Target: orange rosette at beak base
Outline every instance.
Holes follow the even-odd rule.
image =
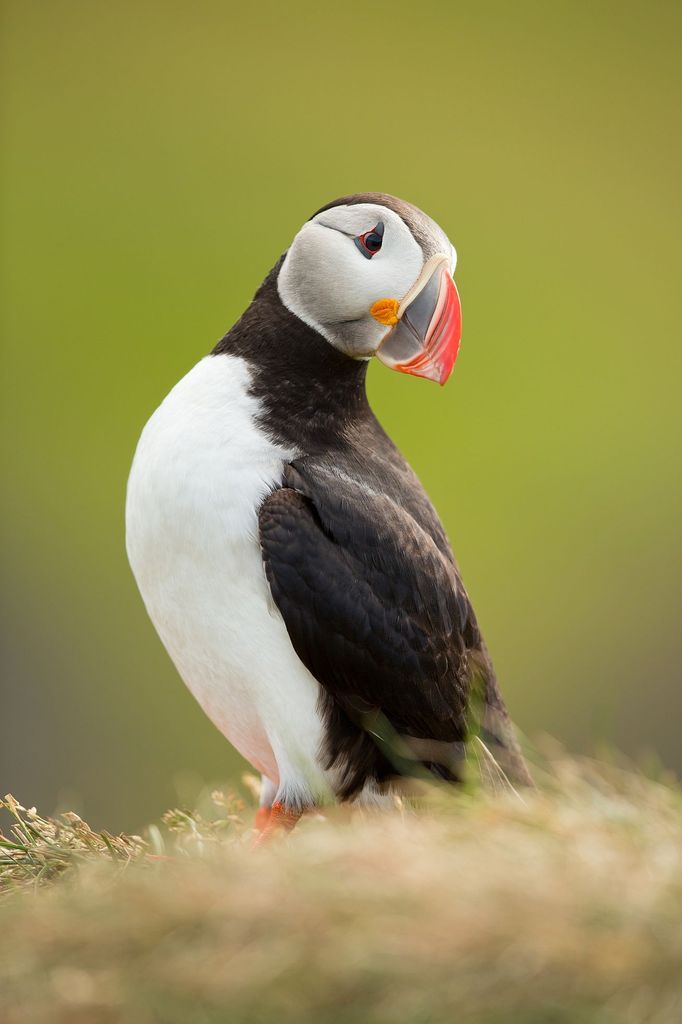
[[[462,324],[461,304],[454,281],[449,271],[449,262],[446,256],[436,256],[428,262],[414,287],[401,303],[394,299],[382,299],[372,305],[370,312],[377,321],[392,328],[380,345],[377,354],[379,359],[395,370],[444,384],[450,376],[460,348]]]
[[[389,326],[393,326],[399,322],[398,312],[400,304],[398,300],[394,299],[380,299],[371,306],[370,311],[373,318],[382,324]]]

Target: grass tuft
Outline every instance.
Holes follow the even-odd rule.
[[[555,755],[538,775],[538,790],[518,794],[505,785],[497,793],[430,790],[415,805],[399,801],[394,811],[371,814],[339,810],[305,820],[288,839],[252,853],[248,823],[251,808],[235,795],[214,793],[198,811],[174,809],[141,837],[95,833],[75,814],[45,819],[8,797],[3,805],[15,822],[1,849],[4,898],[0,905],[0,1022],[8,1024],[265,1024],[273,1022],[345,1024],[676,1024],[682,1019],[682,800],[679,788],[664,776],[653,778],[620,764]]]
[[[107,859],[117,866],[123,866],[144,856],[148,845],[140,836],[120,834],[113,835],[105,831],[96,832],[74,812],[66,812],[56,818],[44,818],[33,808],[25,808],[9,793],[0,803],[0,811],[7,811],[12,822],[8,836],[0,832],[0,897],[12,891],[39,887],[55,880],[74,867]]]

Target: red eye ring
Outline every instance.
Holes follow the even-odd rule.
[[[384,232],[384,226],[383,222],[379,222],[373,229],[358,236],[353,239],[356,246],[365,258],[370,259],[381,250]]]

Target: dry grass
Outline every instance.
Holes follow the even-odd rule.
[[[240,801],[219,796],[210,813],[171,812],[144,838],[97,835],[71,815],[58,824],[13,806],[18,831],[0,852],[0,876],[6,895],[0,906],[0,1021],[4,1024],[229,1024],[284,1022],[356,1024],[527,1024],[678,1024],[682,1019],[682,799],[676,786],[620,767],[560,757],[532,795],[431,794],[420,809],[308,820],[286,841],[251,854]]]

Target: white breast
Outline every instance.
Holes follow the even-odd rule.
[[[269,491],[281,481],[283,463],[297,454],[273,444],[258,425],[259,401],[249,393],[250,374],[245,360],[224,354],[206,357],[177,384],[146,425],[140,439],[129,478],[126,513],[127,548],[130,562],[150,617],[184,681],[217,727],[256,768],[276,783],[280,797],[307,802],[326,796],[327,784],[318,762],[323,727],[317,712],[318,684],[295,654],[282,619],[271,598],[264,572],[257,536],[257,510]]]

